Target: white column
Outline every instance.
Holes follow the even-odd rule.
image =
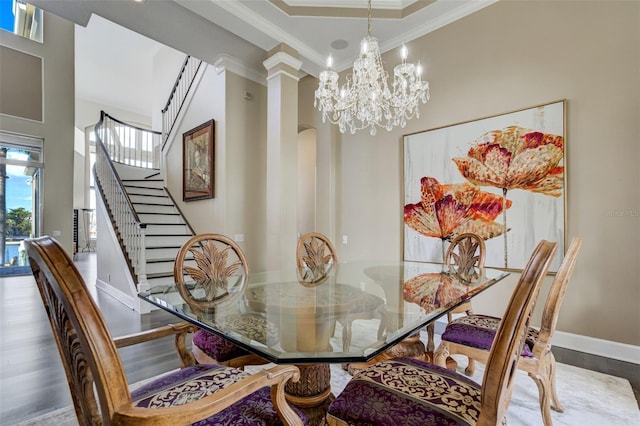
[[[269,58],[263,63],[268,72],[267,81],[267,135],[266,212],[266,264],[269,269],[273,269],[295,265],[295,252],[297,240],[297,160],[298,106],[298,72],[302,64],[296,57],[298,52],[285,45],[281,44],[269,52]]]

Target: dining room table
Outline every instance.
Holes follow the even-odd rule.
[[[459,305],[475,297],[506,277],[508,272],[484,267],[473,281],[461,280],[446,265],[426,262],[365,260],[326,265],[321,271],[302,270],[296,267],[264,272],[252,272],[245,276],[229,277],[223,303],[215,303],[205,308],[200,304],[187,303],[174,284],[153,286],[137,295],[144,300],[275,364],[294,364],[300,369],[300,381],[287,384],[286,391],[289,402],[309,414],[311,424],[320,424],[327,406],[333,398],[330,383],[330,364],[364,365],[375,361],[386,355],[424,357],[425,347],[419,336],[420,330]],[[202,286],[186,284],[196,298]],[[347,322],[349,326],[348,340],[343,339]],[[254,321],[257,315],[263,321]]]

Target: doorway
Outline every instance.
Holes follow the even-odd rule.
[[[22,275],[31,274],[23,241],[28,238],[40,236],[42,223],[40,203],[41,181],[43,164],[42,151],[42,139],[4,132],[0,132],[0,275]]]

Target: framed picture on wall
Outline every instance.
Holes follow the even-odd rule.
[[[214,147],[215,123],[213,119],[183,134],[183,201],[189,201],[214,198]]]
[[[411,134],[404,136],[404,206],[404,259],[412,261],[441,262],[449,241],[461,233],[472,232],[479,235],[485,240],[486,254],[485,266],[514,270],[522,270],[538,242],[543,239],[559,243],[558,251],[549,271],[557,271],[564,253],[566,212],[565,99],[554,102],[493,116]]]

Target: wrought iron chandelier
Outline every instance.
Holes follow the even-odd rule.
[[[407,120],[419,116],[419,102],[426,103],[429,99],[429,83],[421,79],[422,67],[419,61],[416,65],[406,62],[408,52],[404,43],[401,49],[402,62],[394,67],[392,92],[387,83],[388,75],[383,66],[377,38],[371,36],[371,0],[368,0],[368,35],[362,39],[359,58],[354,61],[352,74],[340,89],[338,85],[338,73],[332,70],[333,60],[331,54],[326,61],[327,70],[320,72],[318,88],[315,92],[314,106],[322,112],[322,120],[337,124],[341,133],[345,133],[348,127],[352,135],[358,130],[369,128],[371,136],[377,135],[377,127],[383,127],[390,131],[395,126],[405,127]]]

